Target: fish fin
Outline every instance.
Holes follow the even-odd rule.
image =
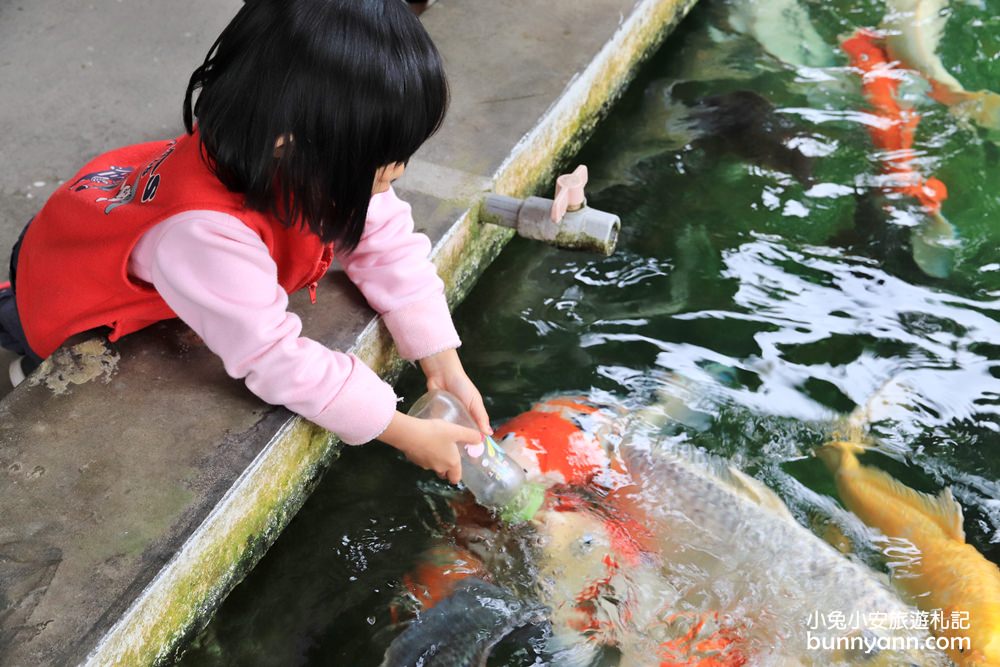
[[[918,267],[927,275],[934,278],[947,278],[954,266],[958,247],[955,229],[939,212],[929,214],[923,222],[912,230],[911,241],[913,258]]]
[[[950,488],[945,488],[935,496],[912,489],[885,472],[868,466],[863,466],[864,471],[869,480],[879,485],[889,495],[924,515],[939,527],[950,538],[963,543],[966,539],[963,524],[964,520],[962,507],[953,496]]]
[[[568,628],[553,626],[545,644],[545,651],[552,659],[552,664],[556,664],[562,667],[589,667],[593,665],[601,649],[600,645],[588,639],[579,633]]]
[[[989,90],[981,90],[979,91],[963,91],[959,93],[953,93],[950,106],[953,114],[961,118],[967,119],[986,129],[993,130],[1000,130],[1000,94]]]
[[[728,466],[728,473],[729,481],[746,496],[758,504],[794,520],[786,504],[778,495],[763,483],[732,466]]]
[[[961,542],[965,542],[963,510],[961,505],[955,500],[949,488],[945,488],[936,496],[917,491],[903,484],[884,471],[868,466],[860,466],[855,456],[866,451],[865,446],[859,442],[838,440],[827,443],[815,452],[835,474],[840,469],[860,467],[864,472],[868,481],[880,487],[883,492],[906,504],[913,509],[923,514],[936,524],[951,538]]]

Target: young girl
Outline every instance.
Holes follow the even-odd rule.
[[[435,268],[429,260],[429,238],[414,232],[410,209],[390,187],[418,147],[441,126],[447,103],[447,86],[440,56],[419,21],[401,0],[247,0],[190,79],[183,110],[188,133],[174,140],[129,146],[98,156],[55,193],[28,226],[12,252],[11,286],[0,292],[0,343],[24,356],[11,372],[30,371],[69,337],[94,328],[110,327],[110,341],[161,320],[180,316],[220,358],[228,372],[266,402],[284,405],[354,445],[377,438],[401,450],[411,461],[456,484],[462,472],[456,443],[479,442],[482,434],[438,420],[424,421],[397,412],[394,390],[354,356],[331,350],[301,335],[301,320],[287,309],[289,293],[307,286],[312,297],[335,252],[345,271],[384,320],[404,358],[419,361],[430,388],[445,388],[463,399],[483,432],[492,432],[480,394],[465,373],[455,349],[460,345]]]

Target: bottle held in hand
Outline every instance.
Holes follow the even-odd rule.
[[[484,435],[481,443],[459,445],[462,462],[462,483],[470,490],[481,505],[497,510],[505,520],[529,520],[541,504],[544,492],[539,486],[528,482],[524,471],[519,464],[506,454],[501,446],[490,437]],[[478,431],[477,425],[465,407],[453,394],[443,390],[433,390],[419,398],[409,412],[411,416],[427,419],[440,419]]]

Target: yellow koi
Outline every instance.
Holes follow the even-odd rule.
[[[920,554],[894,570],[894,582],[908,594],[919,608],[929,612],[942,610],[946,619],[969,616],[965,628],[931,628],[941,637],[969,638],[966,646],[952,643],[947,652],[957,664],[968,667],[1000,666],[1000,569],[965,541],[962,508],[947,488],[936,497],[913,490],[882,471],[860,464],[856,456],[865,449],[855,442],[835,441],[821,447],[817,453],[834,475],[839,495],[844,505],[870,527],[878,529],[887,537],[908,541]]]

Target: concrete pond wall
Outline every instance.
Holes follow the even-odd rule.
[[[171,662],[267,549],[337,457],[339,444],[332,435],[281,408],[265,405],[225,374],[221,364],[184,325],[176,321],[159,324],[112,345],[99,337],[65,346],[26,382],[0,400],[0,665],[93,664],[161,664]],[[478,222],[480,206],[487,191],[522,197],[544,191],[630,79],[639,63],[657,47],[696,0],[515,0],[495,3],[441,0],[421,17],[444,55],[454,98],[446,126],[415,157],[396,190],[413,205],[416,224],[434,243],[433,258],[445,280],[451,305],[458,304],[510,238],[511,231]],[[0,124],[9,136],[24,125],[17,148],[26,156],[18,169],[0,167],[0,238],[10,243],[43,196],[112,138],[120,144],[179,133],[180,96],[153,90],[148,119],[114,95],[157,86],[146,80],[186,39],[202,42],[184,53],[192,69],[238,4],[229,0],[204,3],[103,2],[72,8],[43,0],[34,5],[0,2],[0,90],[18,89],[86,63],[89,53],[111,67],[109,91],[95,95],[101,76],[81,82],[69,74],[63,91],[44,91],[40,114],[25,114],[24,95],[0,106]],[[335,348],[353,352],[390,381],[404,368],[384,327],[340,270],[326,277],[315,306],[300,292],[291,302],[304,321],[304,334]],[[125,127],[95,132],[72,126],[72,105],[91,105],[89,115],[120,114]],[[184,30],[188,21],[194,28],[171,43],[160,31]],[[184,89],[178,64],[166,76]],[[62,64],[51,52],[60,48],[74,51]],[[210,20],[193,20],[185,11],[211,15]]]

